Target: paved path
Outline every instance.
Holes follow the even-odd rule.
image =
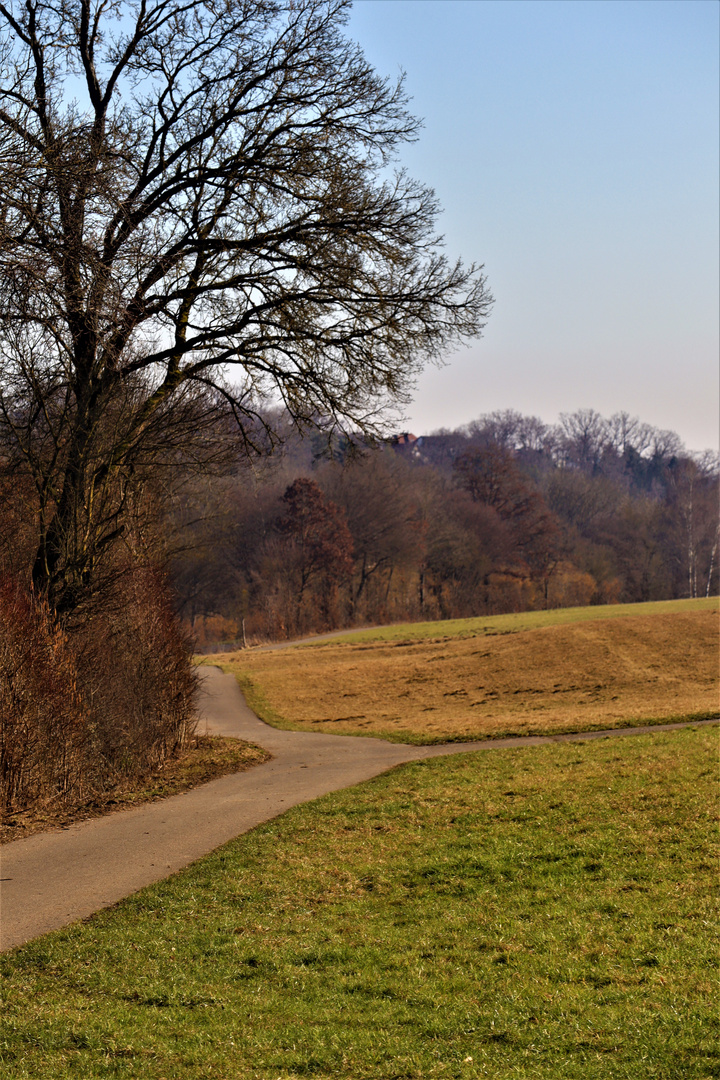
[[[264,724],[248,708],[233,676],[205,667],[200,709],[202,722],[211,733],[241,738],[266,747],[274,759],[249,771],[220,778],[181,795],[37,835],[5,845],[0,851],[0,948],[8,949],[85,917],[154,882],[167,877],[231,839],[295,806],[332,791],[359,783],[404,762],[469,751],[648,732],[658,728],[638,728],[551,737],[531,737],[420,747],[388,743],[378,739],[281,731]],[[688,726],[676,724],[665,729]]]

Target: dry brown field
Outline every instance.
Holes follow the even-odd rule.
[[[265,719],[279,726],[305,730],[384,737],[406,742],[483,739],[518,734],[561,733],[712,716],[720,713],[718,694],[718,611],[705,610],[625,617],[551,626],[498,635],[460,639],[355,643],[337,641],[270,652],[247,652],[217,655],[213,660],[236,674],[252,706]]]

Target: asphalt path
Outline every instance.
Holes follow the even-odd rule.
[[[0,848],[0,948],[4,951],[88,916],[157,881],[162,880],[235,837],[303,802],[357,784],[405,762],[471,751],[656,732],[656,726],[547,737],[527,737],[420,747],[389,743],[379,739],[281,731],[264,724],[249,709],[233,676],[206,666],[199,703],[201,723],[210,733],[243,739],[268,749],[273,759],[250,770],[217,779],[184,794],[29,837]],[[696,725],[674,724],[663,726],[663,731]]]

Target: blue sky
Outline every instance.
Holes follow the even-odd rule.
[[[416,434],[463,424],[490,410],[510,407],[554,422],[560,412],[592,407],[606,416],[624,409],[657,427],[676,430],[691,450],[718,444],[718,129],[720,4],[709,0],[356,0],[348,30],[381,74],[395,76],[404,69],[413,111],[426,122],[419,142],[403,149],[402,161],[412,176],[434,188],[445,211],[439,223],[449,255],[483,262],[496,303],[482,341],[449,357],[443,370],[429,369],[421,378],[406,423]]]

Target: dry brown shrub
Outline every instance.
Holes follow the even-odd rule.
[[[1,803],[3,812],[49,801],[73,801],[82,795],[88,730],[76,676],[75,659],[67,638],[54,623],[47,606],[9,577],[0,578],[0,761]]]
[[[193,620],[191,625],[187,625],[188,634],[192,636],[198,649],[202,649],[209,645],[214,645],[220,642],[232,642],[238,640],[241,632],[236,621],[217,614],[202,616],[196,616]]]
[[[499,572],[494,572],[488,575],[485,606],[488,614],[497,614],[533,610],[542,606],[539,589],[529,578],[522,578],[515,575]]]
[[[145,568],[126,571],[78,623],[66,632],[57,627],[47,606],[8,578],[0,580],[0,768],[3,812],[13,813],[59,800],[71,808],[123,782],[139,778],[182,752],[195,728],[194,701],[196,676],[190,662],[190,642],[175,618],[161,574]]]
[[[578,569],[570,563],[561,563],[552,576],[548,586],[547,607],[551,608],[587,606],[598,593],[598,586],[594,577],[588,573]]]
[[[128,569],[73,635],[78,661],[79,684],[90,715],[98,780],[103,784],[116,781],[119,776],[132,776],[157,766],[183,750],[195,726],[193,697],[197,679],[190,662],[191,642],[173,612],[162,575],[150,568]]]

